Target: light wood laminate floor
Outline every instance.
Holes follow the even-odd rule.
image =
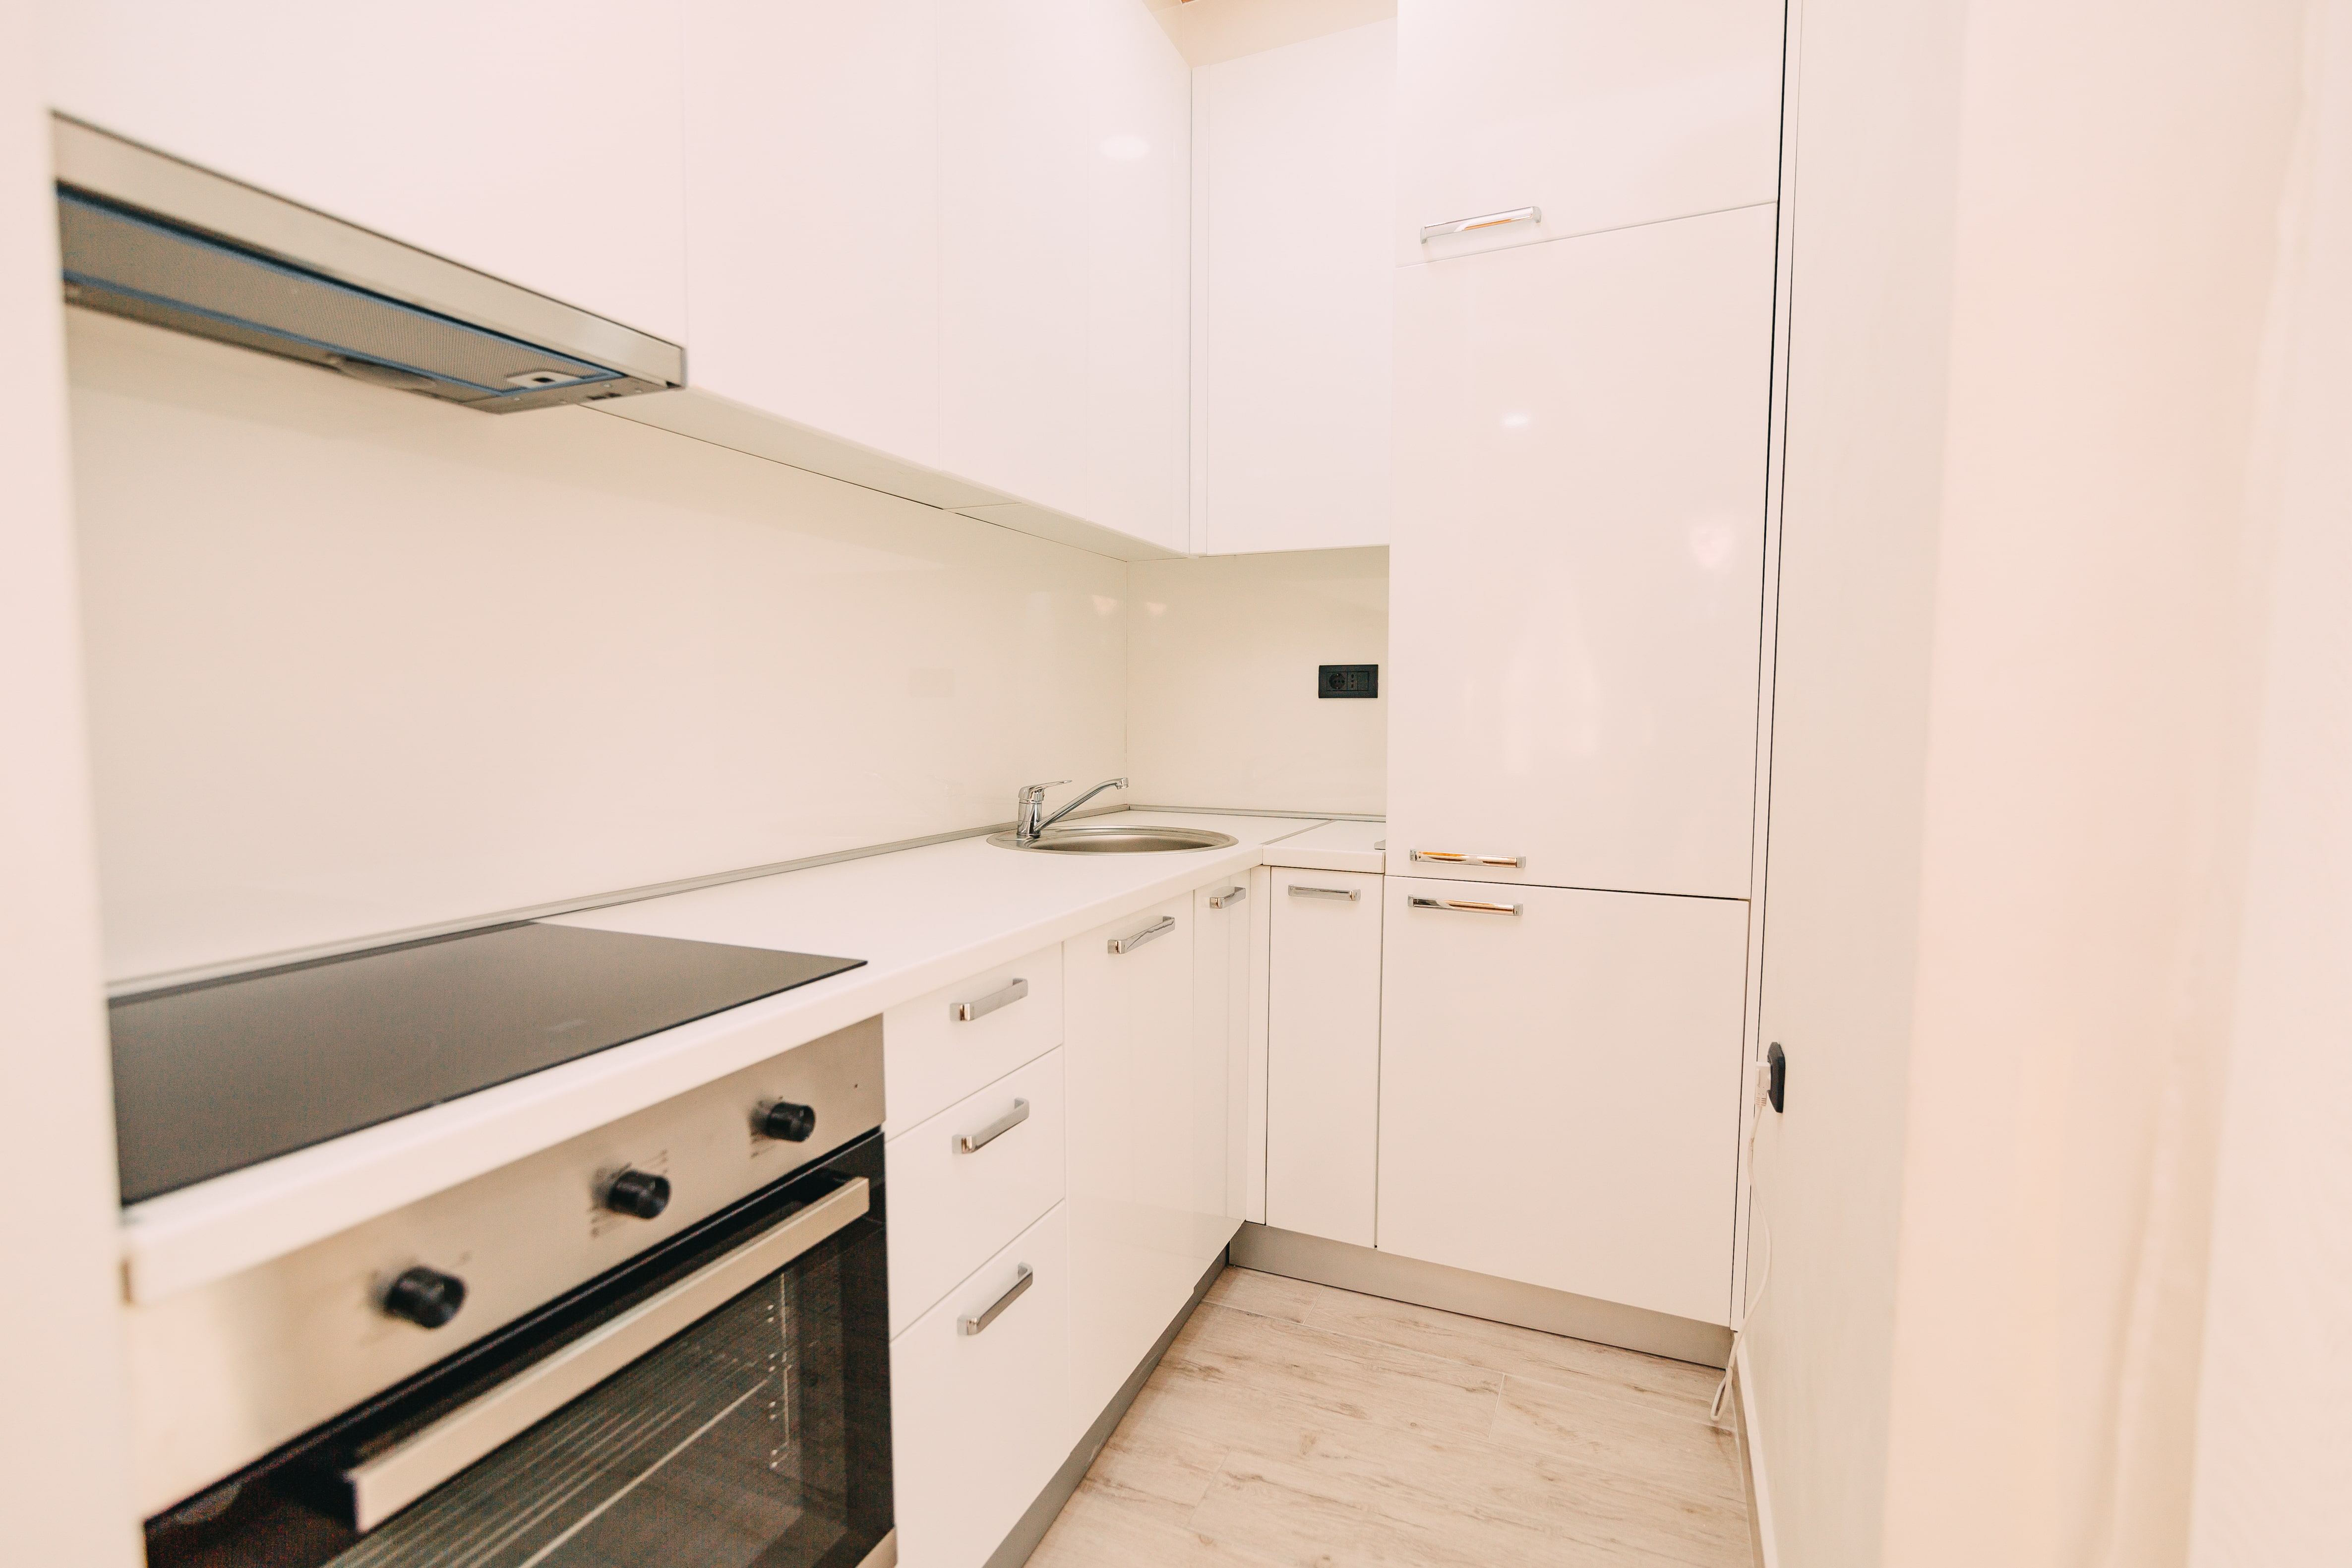
[[[1519,1564],[1635,1568],[1748,1568],[1750,1540],[1735,1438],[1706,1417],[1718,1373],[1701,1367],[1252,1271],[1229,1268],[1216,1281],[1031,1560],[1033,1568],[1503,1568]]]

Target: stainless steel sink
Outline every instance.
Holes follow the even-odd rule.
[[[992,845],[1027,851],[1069,854],[1113,854],[1152,853],[1229,847],[1239,842],[1234,836],[1194,828],[1148,826],[1052,827],[1032,841],[1023,844],[1012,831],[991,835],[987,840]]]

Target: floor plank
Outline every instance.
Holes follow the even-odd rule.
[[[1733,1437],[1706,1420],[1717,1373],[1657,1358],[1245,1270],[1226,1269],[1181,1334],[1032,1561],[1041,1568],[1747,1568],[1751,1546]]]

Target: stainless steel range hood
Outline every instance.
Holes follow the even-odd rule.
[[[685,384],[682,348],[59,116],[53,121],[64,288],[69,302],[335,369],[362,380],[497,413],[664,390]]]

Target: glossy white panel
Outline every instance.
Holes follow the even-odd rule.
[[[887,1086],[886,1133],[893,1137],[1060,1043],[1063,1021],[1061,947],[1057,944],[973,974],[908,1003],[890,1008],[885,1016],[885,1054]],[[1026,994],[970,1019],[953,1016],[958,1005],[982,1004],[1005,994],[1017,980]]]
[[[1277,868],[1271,872],[1265,1223],[1274,1226],[1367,1247],[1374,1245],[1377,1142],[1381,1098],[1381,877],[1326,870]]]
[[[925,465],[939,463],[939,297],[938,86],[933,0],[867,0],[851,6],[814,0],[685,0],[687,267],[694,385]]]
[[[1064,1207],[1058,1205],[959,1285],[891,1345],[894,1505],[901,1561],[911,1568],[980,1568],[1053,1475],[1076,1437],[1067,1427],[1069,1289]],[[978,1335],[960,1332],[959,1320],[979,1316],[1015,1284],[1024,1268],[1034,1276],[1027,1290]]]
[[[1250,1133],[1251,1006],[1255,980],[1252,933],[1255,902],[1264,899],[1256,869],[1213,882],[1194,892],[1194,1043],[1191,1057],[1195,1106],[1222,1098],[1222,1124],[1212,1128],[1203,1117],[1196,1121],[1196,1145],[1187,1180],[1191,1202],[1203,1216],[1222,1215],[1236,1222],[1245,1217],[1248,1181],[1245,1166]],[[1223,1169],[1212,1172],[1212,1157]]]
[[[1060,1200],[1064,1193],[1065,1096],[1060,1055],[1049,1054],[979,1089],[887,1143],[889,1194],[888,1248],[890,1324],[894,1336],[937,1301],[946,1290]],[[1026,1119],[971,1151],[959,1141],[978,1138],[1025,1104]]]
[[[687,342],[682,200],[680,15],[678,0],[518,0],[489,6],[456,0],[417,0],[391,13],[288,0],[228,0],[200,5],[95,0],[45,8],[47,89],[53,107],[118,134],[673,342]]]
[[[1384,937],[1378,1243],[1382,1250],[1708,1322],[1728,1323],[1734,1186],[1738,1154],[1747,906],[1738,900],[1652,897],[1389,877]],[[1521,904],[1519,916],[1408,908],[1414,896]]]
[[[1400,166],[1395,260],[1414,263],[1773,200],[1777,191],[1783,6],[1780,0],[1653,0],[1635,5],[1597,0],[1399,0]],[[1422,227],[1532,205],[1542,218],[1423,245]]]
[[[1364,549],[1134,563],[1130,568],[1128,745],[1135,798],[1155,802],[1306,812],[1375,813],[1383,810],[1388,688],[1375,700],[1318,698],[1316,671],[1321,663],[1378,663],[1388,679],[1388,552]]]
[[[1223,1041],[1213,1037],[1213,1062],[1195,1027],[1197,921],[1191,895],[1142,909],[1070,941],[1065,947],[1066,1016],[1065,1068],[1069,1096],[1068,1180],[1072,1269],[1072,1439],[1097,1415],[1188,1299],[1191,1289],[1239,1222],[1224,1215],[1226,1093]],[[1176,921],[1170,932],[1120,955],[1107,952],[1108,941],[1144,931],[1164,918]]]
[[[1393,548],[1393,719],[1389,729],[1389,871],[1448,875],[1406,859],[1414,848],[1528,858],[1525,871],[1479,868],[1459,873],[1495,880],[1743,897],[1749,869],[1774,244],[1773,209],[1760,207],[1505,251],[1399,273],[1400,374],[1399,525]]]
[[[1392,100],[1397,29],[1387,20],[1203,68],[1195,77],[1194,178],[1203,235],[1195,306],[1206,318],[1202,428],[1195,433],[1207,485],[1197,550],[1225,553],[1381,544],[1388,540],[1395,174]]]
[[[495,419],[232,348],[84,312],[68,312],[74,449],[98,827],[110,974],[142,974],[1003,820],[1022,781],[1122,772],[1126,572],[1119,563],[578,408]]]

